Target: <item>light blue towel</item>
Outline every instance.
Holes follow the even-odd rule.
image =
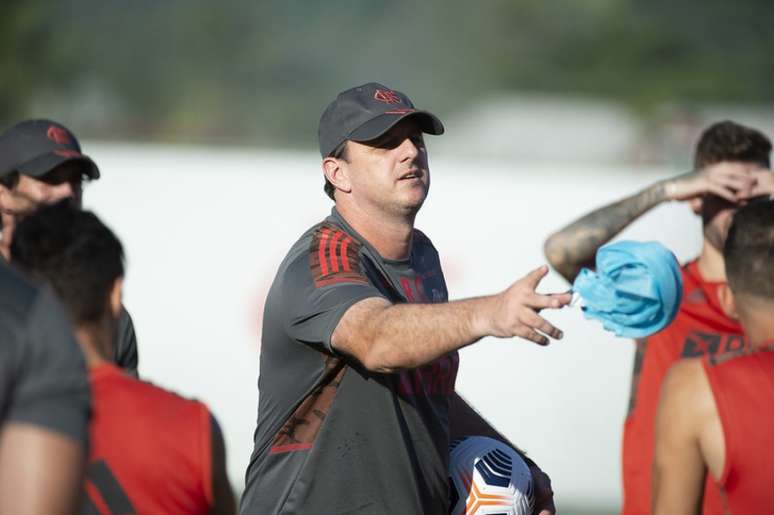
[[[682,297],[682,274],[678,263],[672,252],[657,242],[620,241],[600,247],[596,255],[596,271],[583,268],[575,280],[572,289],[581,296],[584,315],[587,319],[597,319],[602,321],[604,328],[620,337],[635,338],[646,337],[659,331],[671,323],[678,311]]]

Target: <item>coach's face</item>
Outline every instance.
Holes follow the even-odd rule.
[[[377,139],[364,143],[349,141],[347,145],[348,162],[344,164],[346,168],[353,201],[391,213],[404,216],[416,214],[423,203],[429,190],[430,180],[427,153],[421,130],[417,122],[409,118],[402,121]]]

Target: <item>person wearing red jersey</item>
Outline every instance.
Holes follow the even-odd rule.
[[[693,172],[656,183],[636,194],[587,214],[549,237],[545,244],[545,253],[552,266],[571,283],[583,267],[592,267],[597,249],[650,209],[666,201],[687,201],[703,221],[703,245],[699,257],[683,266],[683,301],[677,317],[667,328],[648,338],[637,341],[629,406],[624,429],[622,458],[623,466],[623,515],[642,515],[651,513],[651,474],[654,444],[654,420],[662,381],[670,366],[682,358],[738,351],[746,345],[741,326],[722,311],[717,290],[726,282],[722,250],[729,224],[736,209],[750,199],[774,194],[774,176],[770,169],[771,140],[757,130],[724,120],[711,126],[704,131],[697,145]],[[707,488],[707,506],[720,504],[718,488]]]
[[[93,214],[63,202],[45,207],[19,221],[10,249],[13,263],[36,278],[48,281],[64,303],[75,329],[75,336],[83,351],[89,370],[93,409],[89,432],[91,448],[86,472],[83,514],[235,514],[235,502],[225,472],[225,456],[223,439],[216,421],[202,403],[184,399],[167,391],[132,377],[111,362],[118,334],[124,266],[122,245],[114,234]]]
[[[673,366],[665,379],[656,421],[656,443],[654,463],[654,513],[674,515],[702,513],[702,490],[706,480],[717,482],[722,493],[722,504],[710,507],[710,513],[736,514],[769,513],[774,509],[774,468],[770,465],[774,455],[770,441],[774,426],[774,343],[774,200],[764,200],[744,207],[735,214],[724,248],[725,266],[728,284],[720,287],[719,301],[730,318],[738,318],[750,342],[750,350],[724,355],[712,355],[682,361]]]

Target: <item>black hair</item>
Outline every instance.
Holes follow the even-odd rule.
[[[724,161],[732,161],[756,163],[766,168],[770,167],[770,153],[772,149],[771,141],[760,131],[726,120],[712,125],[703,132],[697,145],[694,160],[694,166],[697,170],[709,165]]]
[[[735,293],[748,294],[774,300],[774,199],[755,201],[738,209],[734,216],[725,242],[724,251],[725,266],[728,284]]]
[[[121,243],[111,230],[101,222],[95,214],[72,207],[66,200],[56,204],[43,207],[20,221],[16,228],[11,245],[11,260],[14,265],[31,275],[49,283],[62,300],[75,324],[96,322],[104,315],[114,281],[124,275],[124,255]]]

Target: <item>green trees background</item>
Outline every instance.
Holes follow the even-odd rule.
[[[774,7],[769,0],[648,0],[545,0],[538,2],[507,0],[390,0],[266,1],[158,0],[3,0],[0,6],[0,57],[4,66],[0,83],[0,124],[4,127],[23,117],[55,115],[85,135],[98,138],[256,144],[312,145],[321,108],[342,88],[374,79],[406,92],[441,115],[456,111],[489,94],[513,91],[610,98],[627,103],[645,115],[658,105],[712,102],[758,103],[774,101]]]

